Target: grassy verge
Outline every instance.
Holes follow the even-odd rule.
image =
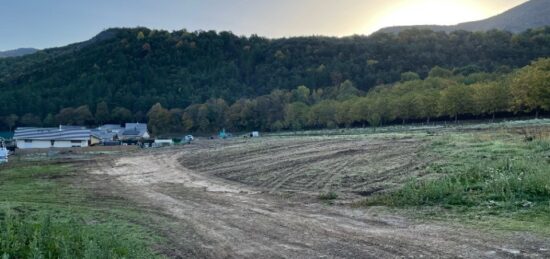
[[[541,133],[527,141],[524,136],[504,131],[492,130],[491,131],[472,133],[449,133],[433,138],[431,147],[426,152],[441,159],[426,169],[431,177],[421,180],[412,180],[396,191],[368,198],[359,204],[364,205],[381,205],[393,207],[414,209],[423,212],[422,216],[460,218],[470,223],[477,223],[500,229],[527,230],[550,234],[550,140]]]
[[[13,164],[0,170],[0,255],[4,258],[151,258],[159,257],[148,248],[159,239],[140,224],[132,223],[134,218],[139,217],[138,213],[130,208],[119,207],[115,208],[109,208],[101,204],[109,201],[94,202],[84,188],[78,188],[72,183],[72,179],[76,176],[71,165],[47,164],[39,163],[32,165],[27,164]]]

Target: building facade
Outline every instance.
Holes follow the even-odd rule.
[[[89,144],[91,134],[90,130],[82,129],[72,129],[50,128],[17,128],[13,138],[16,142],[17,149],[32,149],[55,148],[87,147]]]

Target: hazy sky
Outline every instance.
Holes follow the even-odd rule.
[[[481,19],[498,14],[527,0],[92,0],[0,0],[0,50],[28,47],[44,48],[64,45],[89,39],[104,29],[112,27],[127,27],[144,26],[157,29],[176,30],[184,28],[191,30],[228,30],[240,35],[256,34],[269,37],[279,37],[309,35],[319,35],[342,36],[354,34],[368,34],[382,27],[393,25],[428,24],[455,24],[461,22]]]

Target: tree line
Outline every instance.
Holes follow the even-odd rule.
[[[14,114],[1,117],[1,121],[11,129],[15,126],[55,126],[59,124],[76,125],[99,125],[105,123],[121,123],[133,121],[148,121],[148,125],[153,134],[162,134],[188,131],[197,132],[214,132],[223,128],[236,131],[253,130],[274,131],[346,127],[357,126],[373,126],[400,121],[404,123],[409,120],[425,120],[428,124],[432,118],[451,118],[458,121],[460,115],[489,116],[494,117],[496,113],[503,112],[525,113],[534,112],[537,117],[540,111],[550,111],[550,58],[536,60],[526,67],[507,73],[473,73],[465,75],[438,66],[434,67],[424,79],[414,72],[402,73],[400,82],[388,85],[380,85],[367,92],[361,91],[349,79],[334,87],[315,89],[311,89],[303,85],[291,90],[274,90],[270,94],[252,98],[242,98],[231,104],[220,98],[213,98],[203,103],[190,105],[184,109],[178,108],[166,109],[159,103],[154,104],[145,114],[134,114],[128,109],[121,107],[110,109],[106,103],[102,101],[96,105],[96,110],[92,113],[87,105],[71,108],[63,108],[56,114],[48,114],[43,120],[38,116],[28,113],[20,117]]]
[[[177,113],[191,105],[213,102],[208,100],[223,99],[229,107],[237,103],[245,113],[250,105],[261,107],[272,101],[264,99],[277,89],[288,94],[301,84],[307,86],[312,95],[320,95],[325,99],[326,92],[348,80],[352,82],[355,89],[365,93],[377,86],[393,84],[409,76],[427,78],[433,67],[440,66],[452,70],[453,75],[466,77],[479,73],[500,74],[528,65],[531,60],[550,56],[550,27],[514,34],[503,31],[473,32],[459,31],[448,33],[414,29],[402,32],[398,35],[380,33],[369,36],[354,36],[341,38],[325,37],[305,37],[270,39],[255,36],[245,37],[226,32],[203,31],[191,32],[184,30],[169,32],[140,28],[107,30],[89,41],[64,47],[45,50],[24,57],[0,59],[0,117],[6,117],[0,127],[6,129],[19,125],[50,125],[56,121],[79,124],[146,120],[149,109],[157,103]],[[250,123],[238,122],[240,128],[263,127],[270,123],[255,121]],[[206,113],[198,105],[187,115]],[[286,127],[281,118],[277,118],[277,125]],[[310,100],[303,103],[310,106],[318,104]],[[110,115],[96,116],[103,111],[108,110]],[[196,127],[207,124],[194,122]],[[253,103],[242,102],[241,97]]]
[[[150,126],[155,133],[165,133],[171,127],[178,126],[178,130],[189,131],[211,132],[224,128],[238,131],[254,129],[268,131],[331,128],[357,126],[376,126],[386,123],[405,122],[409,120],[425,120],[428,124],[432,118],[451,118],[457,121],[461,115],[481,116],[494,118],[495,114],[501,112],[526,113],[535,112],[536,117],[540,111],[550,111],[550,58],[536,60],[530,65],[507,74],[491,73],[474,73],[467,76],[457,75],[452,71],[439,67],[433,68],[426,79],[420,79],[419,75],[413,72],[403,73],[401,81],[391,85],[381,85],[366,93],[356,88],[351,81],[346,81],[336,87],[312,90],[305,86],[300,86],[292,90],[274,90],[270,94],[250,99],[241,99],[230,105],[222,99],[212,99],[204,103],[192,105],[183,110],[167,110],[157,103],[148,113]]]

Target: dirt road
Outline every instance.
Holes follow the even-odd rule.
[[[527,234],[512,235],[481,233],[476,230],[438,224],[419,223],[400,216],[390,215],[377,208],[354,209],[344,205],[327,205],[313,199],[308,199],[308,193],[329,188],[335,180],[340,188],[351,195],[359,189],[343,180],[340,174],[359,177],[357,173],[349,173],[354,166],[361,163],[358,157],[369,149],[376,153],[376,145],[385,145],[390,149],[398,150],[420,148],[422,143],[406,140],[397,143],[384,143],[371,140],[342,142],[336,141],[307,140],[285,148],[272,143],[245,143],[196,145],[195,147],[160,151],[147,151],[136,156],[120,158],[109,164],[100,164],[100,168],[92,169],[90,174],[108,179],[107,184],[126,198],[150,210],[165,214],[162,224],[170,227],[160,230],[168,241],[162,252],[174,257],[245,258],[358,258],[439,257],[493,258],[510,257],[550,257],[550,242]],[[338,164],[326,170],[332,172],[331,177],[324,175],[311,178],[317,181],[309,185],[294,174],[288,165],[303,170],[294,172],[306,173],[307,163],[313,166],[317,164],[320,171],[328,165],[322,161],[334,159],[330,154],[340,154],[340,161],[352,161],[347,164]],[[388,181],[398,182],[403,172],[388,176]],[[378,176],[382,171],[372,170],[360,176],[366,178],[371,174]],[[387,159],[379,163],[390,163],[394,157],[386,152]],[[295,190],[298,196],[289,196],[284,193]],[[400,172],[397,166],[389,166],[390,171]],[[339,153],[343,150],[360,150],[355,152]],[[199,154],[203,154],[203,161],[197,161]],[[273,154],[273,158],[266,158],[264,154]],[[261,178],[269,175],[270,170],[274,176]],[[418,169],[418,164],[409,166]],[[244,145],[249,152],[243,152]],[[375,187],[364,184],[368,188]]]

